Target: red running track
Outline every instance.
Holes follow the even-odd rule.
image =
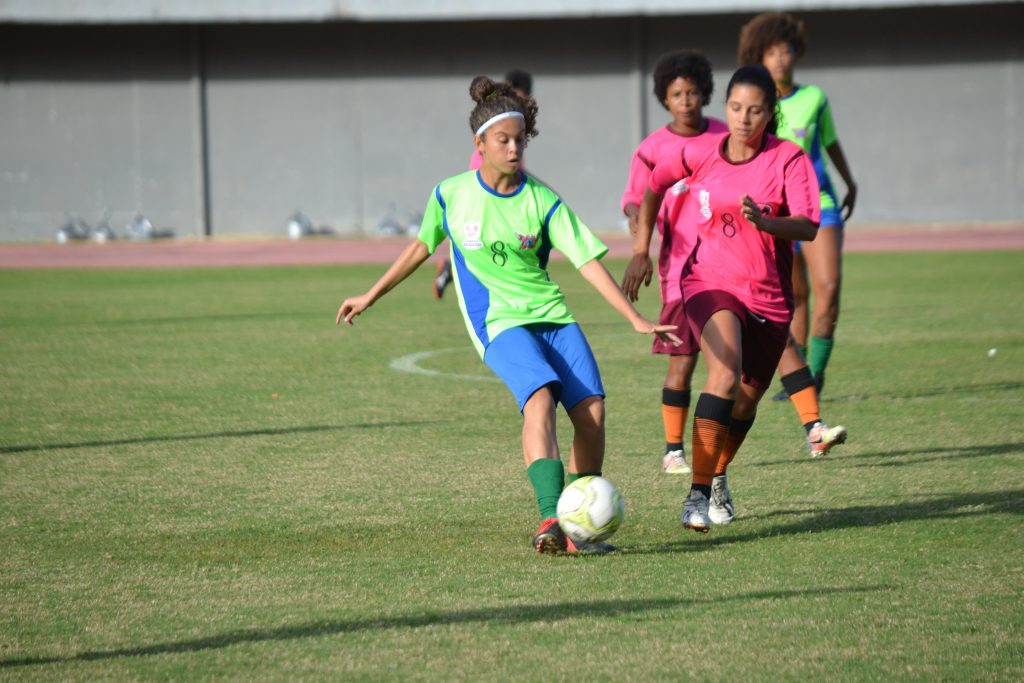
[[[339,238],[317,237],[294,241],[283,239],[163,240],[151,242],[74,243],[62,245],[48,243],[0,244],[0,269],[89,268],[153,268],[374,263],[391,263],[411,238]],[[991,250],[1024,250],[1024,224],[996,227],[915,227],[847,229],[844,249],[848,252],[893,252]],[[600,234],[609,247],[611,257],[627,257],[630,253],[631,241],[627,235],[616,233]]]

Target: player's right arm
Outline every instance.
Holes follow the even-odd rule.
[[[650,173],[648,184],[639,208],[636,233],[634,235],[633,254],[624,274],[621,287],[627,298],[632,302],[637,301],[640,285],[649,286],[653,275],[653,263],[649,252],[655,224],[665,193],[671,186],[688,175],[683,162],[682,154],[664,159],[656,165]]]
[[[641,146],[634,153],[631,159],[629,174],[624,192],[620,203],[624,214],[628,220],[629,231],[632,236],[636,236],[637,228],[637,222],[639,215],[639,208],[648,184],[650,174],[654,164],[643,155]]]
[[[351,325],[354,318],[372,305],[381,297],[400,283],[426,261],[447,235],[444,229],[445,204],[441,190],[442,183],[436,187],[427,202],[422,223],[417,237],[408,245],[380,279],[367,292],[362,295],[345,299],[340,308],[336,317],[336,324],[340,324],[342,320]]]
[[[653,275],[653,263],[649,253],[655,218],[658,214],[663,198],[663,194],[656,194],[648,188],[640,205],[636,225],[636,231],[633,236],[633,254],[626,268],[621,285],[622,291],[630,302],[637,302],[640,285],[649,286]]]
[[[343,320],[350,325],[355,317],[371,306],[381,297],[400,283],[430,257],[430,251],[426,244],[417,238],[408,245],[385,273],[367,292],[362,295],[345,299],[338,311],[336,318],[336,326]]]
[[[665,341],[677,346],[682,342],[674,333],[677,325],[661,325],[653,322],[642,316],[626,298],[615,282],[611,275],[599,260],[595,259],[582,265],[579,270],[582,276],[601,294],[603,298],[633,326],[634,330],[641,334],[652,334]]]

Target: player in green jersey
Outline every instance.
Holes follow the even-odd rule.
[[[794,70],[797,62],[806,52],[804,24],[786,13],[764,13],[751,20],[740,30],[739,64],[761,64],[769,70],[777,86],[782,121],[777,135],[800,145],[809,155],[814,165],[821,190],[821,221],[817,239],[813,242],[797,243],[793,266],[794,316],[791,329],[798,345],[809,353],[808,364],[819,393],[823,387],[825,370],[832,352],[839,313],[843,225],[853,212],[857,194],[857,187],[837,137],[828,99],[819,87],[795,83]],[[826,152],[844,182],[848,192],[840,204],[828,174]],[[813,311],[809,317],[808,292],[814,292]],[[808,345],[808,326],[812,337]],[[786,398],[783,391],[777,398]]]
[[[441,181],[430,195],[419,235],[365,294],[343,300],[335,321],[349,323],[417,269],[445,239],[449,239],[455,289],[470,338],[485,363],[508,385],[523,415],[522,452],[542,520],[532,542],[539,553],[593,549],[608,551],[609,545],[578,549],[562,532],[556,520],[556,505],[566,479],[556,439],[555,418],[557,403],[563,405],[574,427],[568,481],[602,472],[605,442],[604,391],[591,349],[567,307],[562,291],[549,277],[546,267],[552,247],[561,251],[595,289],[642,334],[652,334],[679,344],[674,325],[657,325],[639,314],[599,260],[608,250],[551,189],[522,172],[521,159],[528,140],[536,135],[537,106],[532,97],[519,98],[510,84],[478,76],[469,88],[476,105],[469,118],[475,144],[482,157],[482,167]]]
[[[453,279],[451,260],[445,257],[438,262],[437,271],[432,282],[433,293],[436,299],[441,299],[446,289]],[[511,69],[505,75],[505,81],[509,83],[519,97],[526,97],[532,95],[532,76],[529,72],[519,69]],[[482,164],[482,158],[479,151],[474,147],[469,166],[469,170],[478,170]]]

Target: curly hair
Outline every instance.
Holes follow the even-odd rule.
[[[696,52],[679,51],[665,54],[658,59],[653,72],[654,87],[653,92],[664,108],[669,109],[665,103],[669,86],[678,78],[683,78],[696,85],[701,93],[703,106],[708,105],[713,91],[712,67],[710,62],[703,54]]]
[[[741,28],[738,53],[738,66],[761,64],[765,53],[771,46],[781,42],[786,42],[791,46],[796,57],[802,58],[806,51],[806,38],[804,22],[786,13],[776,12],[759,14]]]
[[[535,137],[539,132],[536,128],[538,106],[533,96],[521,97],[517,95],[512,85],[506,81],[496,82],[485,76],[478,76],[473,79],[469,89],[470,97],[477,103],[470,115],[469,120],[470,129],[475,132],[484,123],[496,115],[508,112],[519,112],[524,116],[525,132],[528,139]]]
[[[749,85],[760,89],[764,94],[765,107],[772,115],[766,129],[770,134],[775,134],[780,122],[781,114],[778,102],[778,94],[774,81],[766,68],[758,64],[742,66],[735,71],[728,84],[726,92],[726,102],[735,85]]]

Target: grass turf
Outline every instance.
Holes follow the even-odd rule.
[[[823,461],[808,460],[791,406],[767,401],[729,476],[739,519],[702,537],[682,529],[677,520],[687,480],[660,475],[660,386],[666,364],[562,261],[551,268],[595,349],[608,391],[608,453],[605,470],[627,501],[627,522],[614,539],[624,552],[608,557],[538,557],[529,546],[537,511],[522,467],[515,404],[471,350],[455,301],[431,301],[427,267],[343,331],[332,325],[342,295],[362,292],[382,270],[381,266],[88,272],[62,271],[0,272],[0,376],[5,394],[0,414],[0,680],[195,679],[451,680],[906,679],[1020,680],[1024,675],[1024,368],[1024,275],[1020,253],[847,255],[842,318],[823,403],[824,418],[848,425],[851,440]],[[642,309],[655,313],[656,289],[643,291]],[[570,426],[562,414],[560,439],[567,448]]]

